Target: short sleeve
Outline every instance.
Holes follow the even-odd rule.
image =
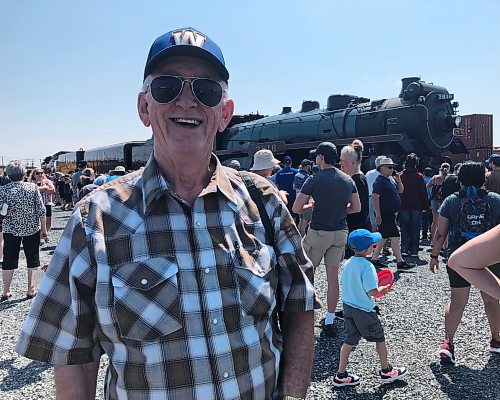
[[[306,195],[311,196],[313,192],[314,184],[314,176],[309,176],[306,180],[302,186],[301,193],[305,194]]]
[[[451,214],[452,214],[451,210],[454,199],[455,201],[456,195],[451,195],[447,197],[446,197],[441,205],[438,210],[439,215],[449,220],[451,219]]]
[[[95,265],[92,261],[78,208],[68,222],[34,300],[28,316],[23,326],[16,348],[18,353],[28,358],[58,365],[81,364],[98,360],[102,351],[98,341],[94,322],[96,313],[94,304],[95,280]]]
[[[373,185],[373,191],[371,192],[381,195],[383,192],[384,184],[383,186],[383,181],[379,179],[376,179]]]
[[[363,287],[367,293],[372,290],[378,288],[378,278],[374,267],[372,266],[367,267],[369,268],[364,268],[363,272],[362,281]]]

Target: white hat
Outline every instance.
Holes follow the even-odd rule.
[[[275,165],[280,163],[280,161],[274,158],[273,152],[267,149],[258,150],[254,155],[253,161],[253,165],[250,169],[251,171],[269,169],[274,167]]]
[[[392,166],[396,165],[391,158],[385,157],[381,159],[378,164],[377,169],[383,166],[392,165]]]

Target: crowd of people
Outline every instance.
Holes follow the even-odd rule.
[[[466,162],[450,174],[451,166],[444,162],[437,173],[420,165],[416,154],[408,154],[403,165],[396,165],[389,156],[379,155],[372,170],[362,173],[363,145],[358,139],[339,152],[333,143],[323,142],[295,168],[292,156],[284,156],[282,164],[269,149],[256,151],[249,174],[234,159],[224,167],[212,152],[215,135],[229,124],[235,107],[228,95],[229,74],[220,48],[209,37],[190,27],[160,35],[150,47],[137,104],[141,122],[152,129],[155,149],[145,168],[128,174],[119,167],[107,177],[98,176],[82,161],[72,176],[47,177],[38,168],[28,183],[21,163],[9,163],[6,172],[11,181],[0,188],[0,202],[9,205],[4,220],[3,300],[9,300],[13,269],[17,269],[20,243],[24,245],[29,271],[39,266],[38,243],[50,234],[49,208],[57,204],[73,211],[36,296],[28,274],[28,294],[35,298],[15,349],[20,355],[53,364],[57,399],[95,398],[97,373],[102,354],[108,354],[109,370],[105,385],[107,399],[177,398],[181,399],[304,399],[310,382],[314,353],[314,309],[323,306],[314,289],[314,272],[323,262],[327,278],[326,314],[322,324],[324,336],[340,336],[338,320],[344,320],[345,338],[334,380],[334,387],[358,385],[360,378],[347,370],[349,355],[361,338],[376,343],[382,384],[406,378],[407,368],[390,365],[383,327],[377,315],[374,297],[386,294],[391,285],[378,283],[377,271],[394,267],[401,272],[417,267],[412,261],[423,257],[419,245],[428,238],[432,246],[430,269],[433,273],[446,258],[452,297],[445,310],[446,330],[440,353],[442,363],[455,363],[454,335],[472,284],[480,288],[491,329],[490,351],[500,353],[500,255],[498,249],[500,213],[499,177],[500,156],[494,155],[488,160],[492,171],[487,173],[482,163]],[[387,240],[396,265],[382,261]],[[454,184],[456,189],[447,195],[444,188]],[[111,179],[114,183],[95,189]]]

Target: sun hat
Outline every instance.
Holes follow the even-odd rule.
[[[281,162],[275,158],[271,150],[263,149],[258,151],[254,154],[253,165],[250,169],[251,171],[268,169],[273,167]]]
[[[394,163],[392,159],[388,157],[383,157],[379,162],[377,168],[378,169],[383,166],[393,166],[398,165]]]

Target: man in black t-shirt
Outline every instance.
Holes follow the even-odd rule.
[[[378,260],[381,251],[387,239],[391,238],[391,248],[396,259],[398,269],[408,269],[415,266],[404,261],[401,254],[399,229],[396,222],[396,217],[401,205],[401,201],[399,193],[403,193],[404,188],[400,178],[399,173],[394,170],[395,165],[391,159],[387,157],[381,160],[377,168],[380,174],[376,179],[373,186],[372,201],[375,214],[375,221],[381,234],[383,239],[377,245],[373,253],[372,262],[375,267],[387,267]],[[390,180],[391,174],[396,184],[395,186]]]

